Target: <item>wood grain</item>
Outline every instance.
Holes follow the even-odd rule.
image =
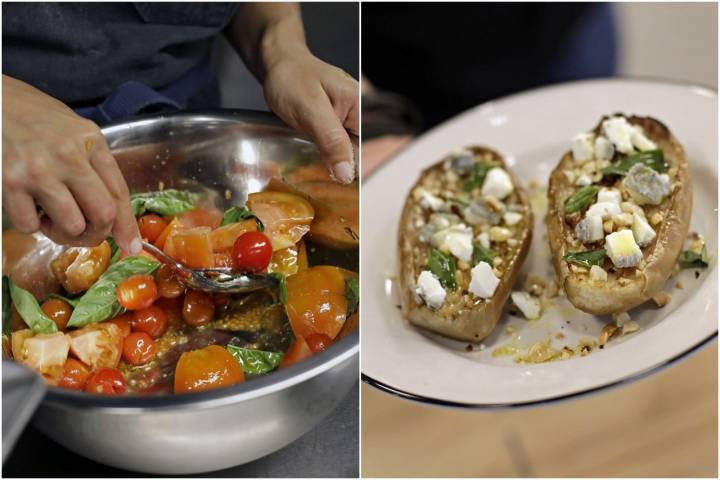
[[[680,363],[638,382],[587,397],[544,407],[488,412],[441,408],[412,403],[381,392],[367,385],[362,388],[362,475],[368,477],[466,477],[588,477],[718,477],[717,342]]]

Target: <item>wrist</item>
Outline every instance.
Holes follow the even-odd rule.
[[[259,51],[260,67],[258,73],[261,80],[263,82],[267,74],[272,68],[283,61],[288,58],[292,58],[296,59],[312,55],[306,44],[304,32],[301,24],[298,18],[290,17],[286,17],[270,22],[263,30],[259,43]]]

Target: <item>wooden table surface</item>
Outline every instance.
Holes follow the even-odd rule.
[[[718,354],[717,341],[685,360],[643,380],[594,395],[554,405],[526,409],[488,412],[441,408],[414,403],[386,394],[364,384],[362,390],[362,474],[367,477],[418,476],[526,477],[530,476],[551,477],[718,477],[718,402]]]

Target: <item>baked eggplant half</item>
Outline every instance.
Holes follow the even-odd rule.
[[[533,221],[528,196],[507,166],[500,154],[486,147],[474,146],[460,149],[424,171],[407,196],[399,227],[399,282],[403,315],[413,324],[457,340],[478,342],[490,334],[498,321],[530,246]]]
[[[592,131],[576,135],[572,140],[572,149],[564,155],[551,175],[549,183],[548,237],[558,280],[570,302],[583,311],[598,315],[621,313],[641,304],[660,291],[672,273],[688,233],[692,204],[692,187],[686,155],[682,147],[665,125],[653,118],[616,114],[602,119]]]

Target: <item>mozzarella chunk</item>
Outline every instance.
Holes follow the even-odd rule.
[[[598,193],[597,199],[597,203],[607,202],[611,203],[620,204],[622,200],[621,192],[617,189],[613,188],[606,188],[602,187]]]
[[[602,240],[604,236],[603,221],[601,216],[593,215],[595,216],[587,216],[576,225],[575,230],[576,238],[583,243],[590,243]]]
[[[594,149],[593,145],[594,135],[591,133],[581,133],[574,136],[572,140],[572,151],[575,161],[582,162],[593,159],[594,154]]]
[[[636,242],[640,247],[644,247],[651,243],[656,236],[656,232],[654,230],[648,223],[644,216],[639,215],[637,212],[633,214],[632,232]]]
[[[599,160],[611,161],[614,156],[615,151],[612,143],[606,138],[602,136],[598,136],[595,140],[595,157]]]
[[[623,117],[612,117],[612,118],[605,120],[602,125],[603,130],[608,139],[614,146],[617,151],[626,154],[631,154],[634,150],[631,137],[634,132],[633,126]]]
[[[513,226],[517,224],[521,221],[523,217],[521,213],[515,212],[506,212],[503,216],[504,221],[506,225],[511,226]]]
[[[511,293],[511,297],[513,302],[528,320],[535,320],[541,317],[542,307],[538,299],[523,291],[516,291]]]
[[[599,216],[606,219],[610,218],[622,212],[621,211],[619,204],[610,202],[597,202],[589,207],[586,213],[586,217]]]
[[[592,184],[592,180],[590,176],[586,174],[582,174],[577,177],[575,184],[577,186],[587,186]]]
[[[631,135],[631,139],[632,143],[637,150],[641,151],[646,151],[653,150],[657,149],[657,145],[645,136],[643,129],[639,126],[633,126],[633,131]]]
[[[645,165],[639,163],[632,166],[623,180],[622,184],[628,191],[635,202],[639,205],[643,205],[647,204],[656,205],[660,204],[666,196],[670,193],[671,188],[668,175],[659,173],[653,169]]]
[[[622,268],[636,267],[642,259],[642,252],[635,241],[632,231],[629,229],[624,229],[610,234],[605,239],[605,249],[608,256],[611,260],[615,267]]]
[[[489,233],[487,232],[482,232],[477,237],[480,244],[483,248],[488,249],[489,249],[491,244],[490,243]]]
[[[492,168],[487,174],[484,180],[481,190],[482,196],[491,195],[497,199],[501,200],[507,197],[514,189],[514,187],[510,176],[503,168]]]
[[[429,271],[425,270],[418,277],[416,293],[430,308],[437,309],[441,307],[444,302],[446,296],[446,292],[437,278]]]
[[[500,282],[499,278],[495,276],[495,274],[490,266],[485,262],[479,262],[471,271],[471,279],[469,287],[469,291],[478,297],[484,299],[492,297],[496,289]]]

